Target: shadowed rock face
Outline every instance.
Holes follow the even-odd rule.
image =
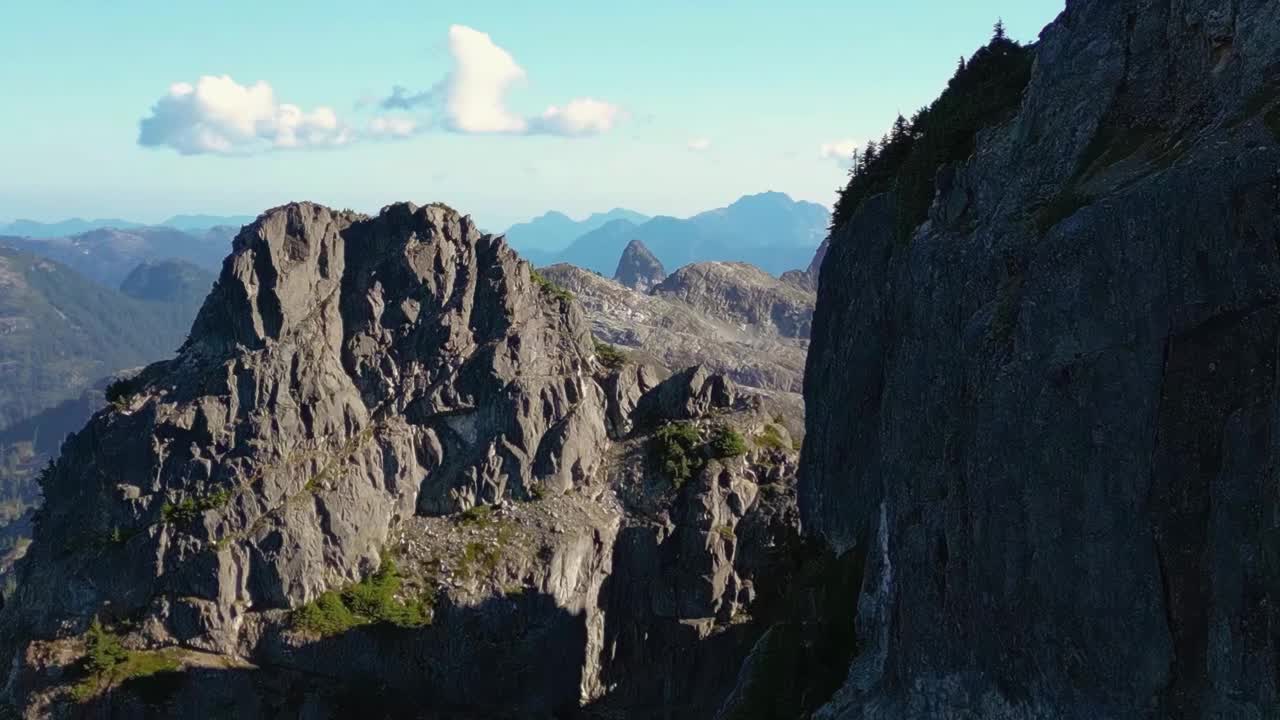
[[[4,653],[16,664],[6,698],[30,718],[64,713],[76,686],[95,712],[136,718],[156,709],[202,717],[233,703],[245,717],[262,717],[303,706],[338,714],[363,687],[394,689],[396,714],[421,706],[455,717],[541,716],[586,704],[618,703],[634,716],[713,713],[762,627],[744,622],[762,586],[785,580],[798,525],[794,485],[797,456],[773,402],[701,367],[680,372],[628,363],[608,371],[600,363],[581,305],[536,279],[501,239],[479,233],[469,219],[442,205],[393,204],[373,218],[301,202],[270,210],[241,232],[176,359],[151,365],[113,394],[112,403],[69,440],[41,483],[47,498],[13,593],[0,614]],[[429,626],[392,618],[324,632],[300,623],[298,611],[366,601],[351,593],[393,558],[400,578],[396,602],[424,599]],[[163,690],[105,674],[85,680],[86,630],[96,616],[134,652],[161,653],[179,667]],[[654,430],[675,418],[696,438],[688,477],[675,482],[652,456]],[[741,455],[716,456],[710,439],[730,429],[748,441]],[[648,660],[670,655],[674,682]]]
[[[1280,143],[1280,6],[1264,0],[1157,2],[1078,0],[1041,35],[1034,72],[1016,118],[980,134],[972,158],[950,169],[926,222],[905,243],[895,240],[896,196],[870,197],[833,236],[821,275],[805,388],[808,433],[802,459],[801,506],[806,530],[866,558],[867,574],[856,610],[861,651],[841,692],[818,718],[1259,718],[1280,707],[1278,508],[1275,483],[1277,343],[1280,339]]]
[[[642,241],[634,239],[625,247],[614,275],[615,281],[631,289],[645,292],[665,279],[666,275],[662,263],[649,250]]]

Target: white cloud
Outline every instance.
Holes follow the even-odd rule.
[[[277,102],[271,85],[261,81],[248,86],[241,85],[228,76],[201,76],[194,84],[181,82],[171,85],[168,92],[153,105],[151,114],[140,122],[138,144],[149,147],[169,147],[184,155],[207,154],[240,155],[278,149],[338,146],[352,141],[355,137],[331,108],[322,106],[308,112],[295,105]]]
[[[375,116],[368,124],[367,134],[373,138],[397,139],[410,137],[415,134],[421,129],[419,124],[415,119],[399,116]]]
[[[598,134],[612,130],[623,114],[618,106],[591,98],[582,98],[569,101],[564,107],[549,106],[540,117],[531,119],[528,124],[528,132],[572,136],[582,136]]]
[[[854,152],[859,149],[860,145],[856,140],[850,139],[843,139],[822,144],[820,150],[820,156],[825,159],[829,159],[837,161],[842,167],[848,167],[851,165]]]
[[[452,131],[467,134],[546,134],[584,137],[612,130],[625,115],[617,105],[593,98],[574,98],[561,105],[550,105],[539,115],[523,116],[511,110],[506,102],[510,91],[527,80],[527,74],[508,51],[495,43],[488,34],[463,25],[454,25],[449,28],[448,47],[454,68],[429,90],[415,93],[402,86],[395,86],[391,94],[379,103],[385,109],[410,109],[420,106],[431,106],[439,111],[439,126]]]
[[[711,145],[711,141],[706,138],[695,138],[687,142],[687,148],[692,151],[697,152],[707,151]]]

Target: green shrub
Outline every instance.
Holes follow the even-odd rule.
[[[756,436],[755,441],[756,446],[766,450],[785,451],[792,448],[784,439],[780,428],[774,424],[769,424]]]
[[[86,651],[84,666],[89,675],[72,689],[73,697],[79,701],[86,700],[105,688],[130,679],[145,677],[165,672],[175,672],[181,665],[171,651],[134,651],[124,648],[120,638],[108,630],[95,618],[86,635]]]
[[[197,521],[202,513],[206,511],[223,507],[230,501],[232,494],[229,489],[224,488],[207,495],[195,498],[191,497],[185,498],[176,504],[168,502],[164,503],[161,508],[161,515],[164,522],[182,526],[192,525]]]
[[[598,360],[607,368],[615,370],[620,368],[627,362],[627,357],[625,353],[614,346],[606,343],[595,341],[595,353]]]
[[[719,426],[714,431],[710,442],[710,446],[713,456],[717,458],[729,458],[743,456],[747,451],[747,445],[743,437],[735,430],[726,426]]]
[[[541,291],[546,294],[565,302],[572,300],[573,296],[568,290],[546,278],[535,269],[530,268],[530,276],[534,283],[538,285]]]
[[[651,452],[661,471],[670,478],[674,487],[679,488],[699,470],[702,464],[699,454],[702,439],[697,427],[691,422],[669,422],[658,429],[651,441]]]
[[[140,389],[137,382],[131,378],[120,378],[110,383],[106,388],[104,394],[107,401],[119,410],[127,407],[131,399]]]
[[[425,596],[414,599],[396,599],[402,587],[402,579],[396,564],[391,557],[385,555],[378,570],[369,576],[340,590],[326,591],[314,601],[296,610],[292,617],[294,628],[322,636],[331,636],[362,625],[385,623],[401,627],[420,627],[431,623],[433,598]]]

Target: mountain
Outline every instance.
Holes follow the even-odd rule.
[[[862,562],[861,590],[844,616],[856,629],[858,649],[844,685],[814,717],[842,720],[907,717],[1196,719],[1267,717],[1280,699],[1280,519],[1275,485],[1280,328],[1280,230],[1276,170],[1280,165],[1280,5],[1262,0],[1154,4],[1127,0],[1076,0],[1029,51],[996,41],[979,52],[930,110],[926,130],[846,190],[821,274],[805,387],[807,435],[802,460],[800,495],[804,529]],[[778,676],[779,662],[759,682],[785,688],[804,678]]]
[[[93,381],[120,369],[132,367],[170,355],[182,340],[192,318],[191,309],[208,288],[192,288],[189,295],[178,302],[143,302],[85,279],[64,265],[0,246],[0,367],[6,368],[0,379],[0,429],[78,394]]]
[[[231,237],[237,232],[235,228],[217,227],[195,234],[164,227],[140,227],[129,229],[101,228],[69,237],[0,237],[0,243],[35,255],[55,260],[108,287],[117,288],[128,274],[141,263],[172,259],[183,260],[207,270],[216,270],[229,249]]]
[[[770,192],[742,198],[727,207],[698,214],[690,218],[657,217],[637,225],[628,221],[614,221],[580,237],[555,257],[556,261],[575,265],[600,273],[612,273],[628,242],[640,239],[667,268],[708,261],[738,261],[756,265],[777,276],[788,270],[807,266],[828,225],[829,213],[819,204],[793,201],[783,193]]]
[[[33,521],[34,536],[0,612],[0,652],[16,662],[5,698],[20,715],[166,716],[315,717],[548,717],[578,712],[605,717],[710,717],[735,687],[737,671],[764,631],[784,588],[806,586],[799,574],[794,442],[773,399],[700,367],[673,369],[628,359],[594,342],[582,306],[460,213],[442,205],[389,204],[376,218],[302,202],[267,211],[240,233],[177,358],[156,363],[108,390],[111,402],[69,438],[41,481],[46,500]],[[836,607],[815,593],[804,607]]]
[[[595,337],[639,358],[649,358],[669,368],[700,364],[743,385],[780,393],[801,392],[809,323],[813,310],[813,298],[755,268],[737,264],[704,263],[680,268],[662,283],[644,293],[573,265],[561,264],[538,269],[544,277],[567,290],[584,306]]]
[[[665,279],[666,273],[661,263],[640,240],[632,240],[625,248],[613,276],[615,281],[631,289],[644,292]]]
[[[5,235],[36,238],[50,238],[70,236],[101,228],[130,229],[141,227],[145,224],[113,218],[86,220],[79,218],[74,218],[50,223],[19,219],[0,226],[0,235]]]
[[[201,214],[193,214],[191,215],[176,215],[165,220],[159,225],[186,231],[203,231],[220,226],[229,226],[237,229],[252,222],[256,218],[248,215],[232,215],[228,216]]]
[[[555,253],[563,250],[579,237],[614,221],[623,220],[636,224],[644,222],[648,217],[637,212],[616,208],[604,213],[594,213],[582,221],[575,221],[562,213],[551,211],[528,222],[514,225],[505,232],[506,239],[515,249],[528,257],[532,253]]]

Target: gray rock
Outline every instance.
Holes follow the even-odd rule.
[[[568,264],[539,268],[544,276],[569,290],[582,303],[596,337],[623,349],[636,358],[676,369],[704,363],[711,371],[726,374],[740,385],[794,395],[798,406],[807,342],[807,332],[814,297],[748,266],[728,263],[706,263],[677,270],[664,284],[671,284],[666,292],[657,287],[649,294],[637,292],[589,271]],[[779,329],[785,328],[797,334],[787,335]]]
[[[1263,718],[1280,706],[1277,599],[1271,556],[1280,518],[1270,481],[1277,440],[1272,428],[1280,318],[1280,257],[1277,253],[1277,73],[1280,62],[1280,6],[1260,0],[1195,0],[1167,5],[1112,0],[1075,1],[1041,36],[1032,78],[1016,117],[979,135],[973,156],[947,172],[927,221],[904,243],[895,241],[895,195],[871,197],[834,236],[824,264],[806,378],[807,427],[799,493],[805,528],[867,562],[857,619],[861,649],[844,688],[817,718]]]
[[[666,274],[661,262],[639,239],[633,239],[626,247],[621,256],[613,279],[624,286],[644,293],[665,279]]]

